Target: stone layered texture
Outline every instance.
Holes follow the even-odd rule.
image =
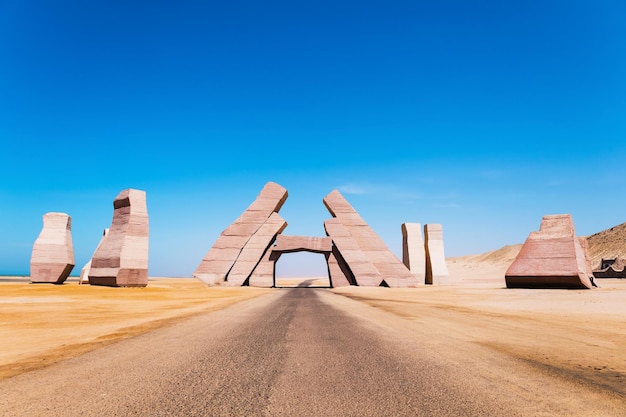
[[[282,232],[286,228],[287,223],[278,213],[274,212],[270,216],[259,228],[245,244],[227,276],[228,286],[239,286],[244,285],[267,251],[271,251],[270,246],[276,238],[276,235]]]
[[[133,189],[128,189],[121,192],[114,201],[114,211],[112,223],[108,233],[101,244],[94,253],[89,274],[89,284],[98,285],[128,287],[145,287],[148,283],[149,222],[147,208],[145,191]]]
[[[426,259],[425,246],[422,234],[421,224],[417,223],[403,223],[401,226],[402,235],[403,263],[417,279],[418,284],[425,284],[426,264]]]
[[[277,213],[285,202],[288,195],[287,190],[276,183],[268,182],[251,205],[228,227],[222,233],[200,263],[193,275],[197,278],[209,285],[216,285],[223,284],[247,243],[268,219],[273,213]]]
[[[90,272],[93,255],[92,256],[92,257],[84,266],[81,270],[80,276],[79,279],[79,284],[89,283],[89,272]],[[106,228],[108,229],[104,229],[102,237],[98,244],[94,253],[95,254],[102,244],[106,235],[110,229]]]
[[[426,259],[426,266],[425,283],[435,285],[446,285],[450,284],[450,277],[445,259],[442,224],[426,224],[424,227],[424,239]]]
[[[579,289],[592,288],[592,283],[589,276],[587,263],[588,255],[576,236],[572,216],[568,214],[548,215],[543,217],[539,232],[531,232],[515,260],[505,273],[506,284],[508,288],[568,288]]]
[[[358,285],[369,286],[385,285],[391,287],[414,287],[418,285],[417,279],[395,255],[390,251],[381,238],[377,235],[338,191],[334,190],[323,199],[324,204],[334,218],[326,221],[324,224],[327,235],[331,237],[341,256],[351,271]]]
[[[61,284],[67,279],[75,264],[74,254],[71,233],[71,219],[68,214],[52,212],[46,213],[43,217],[43,227],[33,246],[30,264],[30,274],[32,283],[48,283]]]

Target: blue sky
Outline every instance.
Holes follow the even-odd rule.
[[[72,215],[76,273],[89,258],[112,217],[112,201],[123,188],[146,190],[151,231],[150,276],[190,276],[216,238],[253,200],[267,180],[287,187],[290,195],[280,214],[290,223],[284,234],[324,236],[323,220],[330,217],[321,198],[337,188],[399,257],[401,253],[401,222],[443,223],[447,257],[478,253],[523,241],[545,214],[571,213],[580,236],[626,222],[626,194],[622,192],[626,169],[626,4],[621,0],[576,1],[255,1],[52,1],[0,0],[0,274],[28,274],[30,253],[46,212],[61,211]],[[278,262],[281,275],[308,275],[307,263],[293,255]],[[314,276],[319,262],[309,268]]]

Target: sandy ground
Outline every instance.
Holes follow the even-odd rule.
[[[508,264],[495,262],[477,263],[474,259],[461,258],[447,262],[455,285],[448,286],[426,286],[409,291],[402,289],[351,287],[335,288],[333,292],[361,302],[412,323],[408,328],[418,328],[425,334],[447,334],[455,341],[476,343],[535,366],[543,372],[550,372],[570,380],[581,381],[605,388],[626,399],[626,287],[626,280],[614,279],[597,280],[599,287],[592,290],[506,289],[504,275]]]
[[[69,280],[64,285],[30,284],[25,277],[1,277],[0,282],[0,379],[49,365],[69,357],[89,351],[117,340],[142,333],[199,312],[214,310],[267,293],[270,289],[216,287],[210,288],[194,278],[151,278],[148,286],[144,288],[118,288],[84,285],[78,285],[76,280]]]
[[[332,289],[336,293],[397,317],[425,331],[445,332],[460,340],[481,344],[546,370],[607,387],[621,395],[626,395],[626,297],[626,280],[599,280],[600,288],[589,290],[533,290],[505,288],[504,275],[509,260],[464,258],[449,259],[448,264],[454,284],[449,286],[425,286],[414,289],[348,287]],[[207,287],[195,279],[154,279],[143,289],[79,286],[74,281],[61,286],[25,283],[23,278],[15,282],[0,278],[0,378],[8,377],[80,354],[116,340],[139,334],[199,312],[213,310],[276,290],[249,288]],[[279,284],[285,286],[327,285],[325,279],[313,278],[281,279]]]

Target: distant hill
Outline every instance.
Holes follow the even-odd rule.
[[[626,223],[618,225],[591,235],[587,236],[592,266],[594,269],[598,267],[602,258],[613,258],[617,257],[626,258]],[[494,268],[501,268],[504,272],[514,260],[522,247],[523,243],[512,245],[508,245],[496,250],[477,255],[469,255],[460,257],[450,258],[448,263],[457,264],[471,265],[475,268],[480,265],[485,267]]]
[[[626,258],[626,223],[621,224],[599,232],[587,237],[592,265],[594,269],[598,267],[602,258],[616,258],[614,257]]]

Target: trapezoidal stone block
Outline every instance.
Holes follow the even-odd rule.
[[[79,285],[82,284],[89,283],[89,272],[91,268],[92,258],[93,260],[93,254],[91,259],[84,265],[81,271],[79,279]],[[108,228],[104,229],[103,234],[94,252],[95,255],[95,253],[102,244],[109,230]]]
[[[30,277],[32,283],[46,283],[61,284],[67,279],[75,264],[74,254],[71,233],[71,217],[65,213],[52,212],[44,214],[43,219],[43,227],[33,246],[30,264]]]
[[[249,240],[269,218],[272,214],[278,212],[288,197],[287,189],[273,182],[267,182],[254,201],[233,223],[223,230],[215,243],[207,253],[193,274],[195,278],[199,279],[208,285],[216,285],[223,284],[240,253]]]
[[[402,235],[403,263],[417,279],[418,284],[425,284],[426,264],[425,245],[422,236],[422,231],[421,224],[417,223],[403,223],[401,226]]]
[[[445,258],[443,238],[442,224],[425,224],[424,231],[426,266],[425,283],[435,285],[446,285],[450,284],[450,277]]]
[[[270,247],[276,238],[276,235],[280,233],[287,227],[287,223],[278,213],[273,212],[267,220],[255,233],[248,241],[241,251],[233,266],[226,277],[229,286],[240,286],[244,285],[254,270],[261,261],[267,251],[271,251]]]
[[[133,189],[125,189],[117,196],[113,204],[114,208],[113,219],[108,232],[94,253],[89,274],[89,284],[98,285],[122,287],[146,287],[148,282],[149,228],[149,222],[145,191]]]
[[[555,288],[590,289],[593,285],[590,280],[587,272],[588,268],[584,250],[575,234],[574,224],[571,215],[567,214],[547,215],[543,217],[539,231],[530,233],[518,255],[505,274],[507,288]]]
[[[365,257],[375,268],[383,279],[376,285],[380,285],[383,281],[388,287],[416,287],[418,283],[417,279],[408,269],[388,248],[384,242],[379,236],[361,217],[356,211],[338,191],[334,190],[323,199],[324,204],[336,221],[342,224],[355,243],[358,249],[363,253]],[[355,278],[359,283],[359,278],[349,257],[344,252],[345,241],[342,246],[336,243],[335,235],[328,231],[342,256],[354,274]]]

